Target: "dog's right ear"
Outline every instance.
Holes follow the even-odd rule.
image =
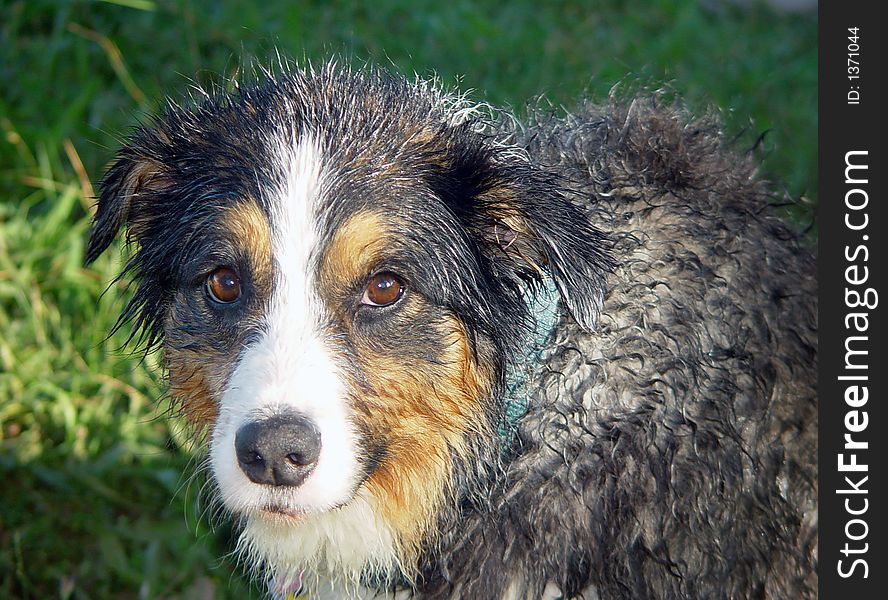
[[[169,185],[169,178],[163,164],[158,160],[138,151],[132,147],[127,147],[121,151],[115,163],[109,168],[101,185],[101,191],[86,253],[85,263],[90,264],[110,245],[123,226],[130,228],[127,236],[138,240],[138,232],[140,223],[144,224],[150,211],[146,210],[153,197]]]

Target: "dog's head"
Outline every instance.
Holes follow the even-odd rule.
[[[568,311],[582,325],[591,327],[601,302],[608,259],[600,235],[562,193],[558,179],[496,136],[496,121],[427,83],[411,83],[388,75],[324,68],[317,72],[287,74],[230,95],[219,94],[189,108],[175,107],[135,133],[105,177],[88,251],[91,262],[125,226],[135,249],[124,274],[138,282],[126,313],[151,345],[162,345],[172,393],[193,425],[207,430],[213,478],[225,507],[244,519],[246,545],[286,578],[313,564],[349,575],[409,566],[419,549],[433,539],[437,515],[480,464],[498,457],[497,430],[503,417],[502,388],[508,363],[526,340],[527,294],[543,276],[554,282]]]

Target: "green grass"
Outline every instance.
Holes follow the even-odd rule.
[[[579,2],[420,2],[381,0],[371,10],[349,2],[253,2],[117,0],[93,1],[8,0],[0,6],[0,482],[0,598],[259,598],[224,555],[232,547],[228,527],[211,528],[198,495],[201,479],[188,483],[194,460],[180,422],[166,417],[157,355],[143,357],[124,349],[128,328],[106,339],[128,295],[123,285],[109,285],[122,264],[119,251],[109,252],[88,269],[81,266],[93,193],[91,189],[129,127],[159,106],[163,94],[185,95],[192,79],[205,84],[237,71],[241,56],[268,57],[275,45],[291,56],[319,59],[336,52],[351,60],[389,64],[402,72],[437,73],[445,82],[475,89],[474,97],[521,110],[542,92],[554,104],[569,107],[582,94],[603,98],[614,85],[668,85],[699,111],[713,104],[723,109],[727,133],[752,141],[765,129],[763,173],[785,185],[790,195],[816,201],[816,25],[813,16],[776,15],[763,8],[741,10],[716,2],[600,2],[590,11]],[[810,211],[795,216],[810,221]]]

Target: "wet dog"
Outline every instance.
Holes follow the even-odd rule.
[[[415,594],[423,598],[813,598],[816,581],[816,284],[813,256],[772,212],[773,192],[754,176],[754,160],[727,147],[715,119],[696,119],[654,98],[583,106],[567,116],[533,116],[527,124],[426,83],[367,69],[356,71],[331,66],[289,72],[170,109],[135,132],[105,177],[88,251],[91,262],[125,226],[134,251],[123,275],[137,283],[124,316],[163,354],[172,395],[197,431],[204,431],[216,497],[240,524],[242,556],[281,594],[301,587],[330,595]]]

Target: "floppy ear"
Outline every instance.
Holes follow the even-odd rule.
[[[606,278],[615,266],[610,256],[611,243],[606,235],[593,226],[590,218],[594,211],[593,199],[574,193],[565,178],[534,163],[520,149],[490,144],[483,138],[461,131],[457,142],[448,146],[444,157],[436,161],[437,169],[429,169],[431,186],[472,233],[494,276],[508,287],[520,293],[523,288],[549,277],[576,322],[588,331],[594,329],[606,290]]]
[[[116,162],[110,167],[103,180],[96,214],[91,231],[85,259],[86,264],[90,264],[109,246],[123,226],[130,226],[132,236],[138,239],[138,224],[147,218],[146,202],[151,196],[166,187],[168,181],[163,167],[160,161],[138,152],[132,147],[127,147],[121,151]]]
[[[552,279],[562,299],[577,323],[587,330],[593,329],[602,307],[607,275],[615,267],[609,253],[610,243],[606,235],[592,225],[589,215],[569,201],[558,178],[544,173],[534,167],[522,165],[516,168],[510,168],[505,180],[481,194],[479,206],[488,218],[485,237],[491,249],[504,255],[513,275],[525,280],[529,278],[538,280],[546,275]]]

